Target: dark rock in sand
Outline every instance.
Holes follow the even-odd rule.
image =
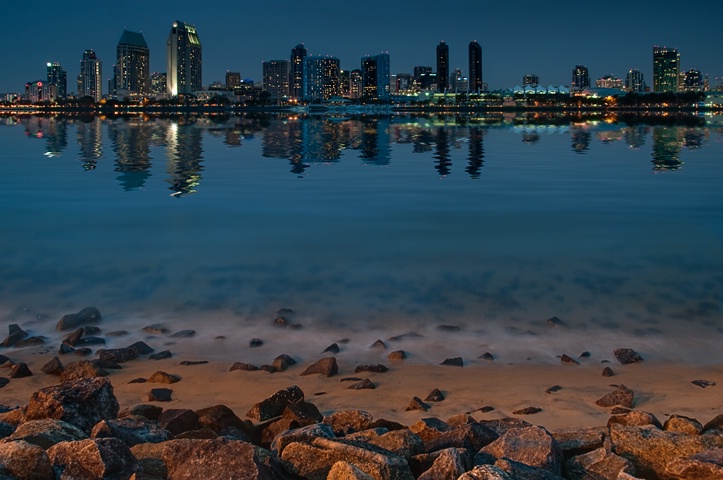
[[[662,430],[662,426],[658,419],[652,413],[641,411],[631,411],[624,414],[611,416],[608,420],[607,424],[609,428],[613,424],[618,424],[632,426],[639,426],[652,425]]]
[[[97,326],[93,325],[87,325],[89,326],[84,326],[83,329],[84,335],[98,335],[101,333],[101,329]]]
[[[480,449],[496,440],[499,436],[496,432],[478,423],[469,423],[445,432],[433,439],[425,442],[425,448],[427,452],[432,452],[448,448],[463,448],[469,450],[474,456]]]
[[[266,364],[260,366],[259,369],[259,370],[268,372],[269,373],[275,373],[278,371],[276,367],[272,365]]]
[[[407,358],[406,352],[402,350],[396,350],[391,352],[388,356],[388,360],[403,360]]]
[[[73,353],[77,356],[88,356],[92,354],[93,353],[91,348],[85,347],[84,347],[76,349]]]
[[[410,426],[409,425],[409,430],[419,436],[426,445],[436,439],[442,437],[443,434],[452,430],[452,427],[442,420],[435,417],[429,417],[421,419]]]
[[[123,369],[123,367],[119,364],[115,362],[108,360],[106,360],[96,359],[92,361],[96,366],[103,369],[118,370]]]
[[[31,480],[55,480],[55,475],[49,457],[43,448],[20,440],[3,444],[0,444],[0,478],[6,479]]]
[[[285,354],[283,354],[278,356],[273,360],[272,365],[277,371],[282,372],[286,370],[291,365],[296,364],[296,360]]]
[[[59,478],[68,479],[115,479],[130,478],[134,473],[142,471],[139,465],[129,449],[121,440],[114,438],[101,438],[96,440],[91,439],[60,443],[48,449],[47,453],[55,471],[59,473]]]
[[[88,433],[99,420],[117,418],[119,406],[110,381],[102,376],[94,378],[84,378],[63,383],[59,385],[44,388],[37,391],[31,396],[26,413],[26,420],[50,418],[65,421],[74,425]]]
[[[688,457],[678,458],[672,460],[666,465],[665,472],[668,478],[672,478],[684,480],[719,479],[723,478],[723,448],[715,448],[698,453]]]
[[[240,362],[236,362],[230,367],[229,371],[239,370],[248,371],[256,371],[260,369],[258,367],[251,364]]]
[[[151,383],[155,383],[172,384],[180,381],[180,376],[174,375],[161,371],[157,371],[146,380]]]
[[[41,345],[45,343],[44,337],[38,336],[32,336],[18,341],[14,346],[18,348]]]
[[[538,413],[542,411],[542,409],[538,407],[534,407],[530,406],[532,407],[526,407],[521,409],[515,410],[512,413],[516,415],[529,415]]]
[[[16,379],[28,377],[33,375],[29,368],[27,364],[23,362],[19,362],[11,367],[11,371],[9,377],[12,379]]]
[[[353,384],[347,387],[347,389],[359,390],[364,389],[375,389],[375,384],[368,379],[365,379],[361,381]]]
[[[364,380],[360,377],[347,377],[339,379],[339,382],[349,382],[351,381],[356,382]]]
[[[615,375],[613,370],[609,367],[605,367],[602,372],[602,376],[606,377],[610,377]]]
[[[564,462],[564,456],[557,441],[543,427],[531,426],[530,427],[516,428],[507,431],[494,441],[480,450],[481,454],[488,454],[500,459],[504,458],[530,466],[545,470],[556,475],[561,475]]]
[[[174,333],[170,335],[170,338],[188,338],[192,337],[196,335],[196,330],[192,330],[188,329],[190,330],[182,330]]]
[[[138,341],[126,347],[130,350],[136,351],[138,355],[144,355],[152,353],[154,349],[142,341]]]
[[[286,418],[294,420],[298,423],[299,426],[304,426],[315,423],[322,422],[324,418],[316,406],[312,403],[301,400],[300,401],[287,405],[282,414],[282,418]]]
[[[715,384],[717,383],[706,380],[693,380],[691,383],[702,388],[704,388],[717,385]]]
[[[167,430],[176,435],[186,431],[197,430],[199,427],[199,417],[193,410],[187,409],[166,409],[159,415],[158,422],[158,426],[163,429]]]
[[[9,384],[10,380],[9,379],[4,377],[0,377],[0,388],[2,388]]]
[[[164,408],[154,405],[146,404],[141,404],[133,407],[129,410],[129,415],[136,415],[144,417],[150,420],[157,421],[160,415]]]
[[[566,458],[584,454],[603,447],[607,434],[607,427],[592,427],[572,428],[557,430],[550,432],[553,437],[558,443]]]
[[[105,339],[101,337],[93,336],[85,336],[77,342],[76,346],[84,346],[103,345],[106,343]]]
[[[561,362],[564,363],[570,364],[579,365],[579,362],[566,354],[563,354],[561,357]]]
[[[8,442],[23,441],[40,447],[46,450],[57,443],[87,439],[88,435],[77,427],[67,422],[49,419],[40,419],[27,421],[18,426],[14,432],[5,440]]]
[[[69,363],[64,369],[60,376],[61,382],[73,381],[79,379],[101,377],[107,376],[108,372],[99,367],[93,362],[85,360]]]
[[[201,429],[185,431],[177,435],[175,435],[174,439],[214,439],[219,437],[219,435],[211,430],[206,428],[201,428]]]
[[[455,479],[465,473],[466,469],[463,461],[457,449],[453,448],[448,448],[440,451],[432,466],[419,476],[417,480]]]
[[[633,408],[634,396],[634,392],[623,385],[621,385],[612,392],[597,400],[595,403],[600,406],[605,407],[611,407],[616,405],[620,405],[629,408]]]
[[[84,328],[79,328],[71,333],[62,340],[62,343],[74,347],[76,346],[83,336],[84,332]]]
[[[615,479],[620,478],[621,474],[635,475],[635,468],[630,461],[609,451],[602,447],[587,453],[570,458],[567,462],[566,465],[569,478],[573,480],[604,479]]]
[[[719,414],[704,425],[703,430],[704,433],[709,432],[718,432],[723,431],[723,414]]]
[[[373,349],[387,349],[387,345],[380,339],[378,339],[368,348]]]
[[[289,366],[297,364],[296,360],[292,359],[294,358],[287,354],[279,354],[274,360],[275,363],[277,359],[278,360],[282,360],[286,362],[287,366]]]
[[[691,435],[700,435],[703,431],[703,426],[695,419],[679,415],[671,415],[665,422],[663,426],[663,430],[672,432],[676,432]]]
[[[252,348],[259,347],[263,345],[263,340],[259,338],[252,338],[249,342],[249,346]]]
[[[91,432],[91,438],[117,438],[124,442],[128,447],[143,443],[159,443],[172,439],[173,435],[170,431],[159,427],[156,423],[142,416],[130,416],[115,420],[103,420],[96,424]]]
[[[395,336],[389,338],[390,341],[398,341],[417,338],[423,338],[423,335],[421,335],[415,332],[409,332],[407,333]]]
[[[315,374],[320,374],[326,377],[330,377],[338,373],[338,366],[335,357],[327,357],[319,360],[311,365],[303,372],[299,375],[303,376]]]
[[[434,388],[428,395],[424,400],[425,401],[436,402],[440,402],[444,400],[445,398],[444,394],[439,390],[440,389]]]
[[[494,359],[493,355],[491,353],[487,352],[486,352],[481,355],[477,358],[480,359],[489,361],[493,361]]]
[[[556,386],[552,386],[547,389],[546,388],[546,393],[550,394],[558,391],[562,389],[562,387],[558,385],[554,385]]]
[[[369,365],[360,365],[355,368],[355,373],[365,372],[369,372],[382,373],[386,372],[390,369],[382,364],[371,364]]]
[[[28,333],[23,330],[19,325],[15,324],[11,324],[7,327],[9,328],[9,335],[0,343],[0,347],[9,347],[14,346],[20,341],[24,339],[28,336]]]
[[[246,416],[258,420],[263,421],[280,416],[288,405],[304,400],[304,393],[298,386],[293,385],[275,393],[270,397],[256,404],[247,412]]]
[[[129,381],[128,384],[147,383],[147,379],[146,378],[138,377],[140,378],[136,378]]]
[[[197,365],[208,364],[209,362],[204,360],[198,361],[190,361],[187,360],[179,362],[179,365],[184,366],[192,366]]]
[[[173,391],[170,389],[164,388],[159,388],[155,389],[151,389],[148,395],[148,401],[168,402],[172,400],[172,395]]]
[[[424,403],[421,399],[415,396],[410,402],[406,408],[405,411],[422,410],[426,411],[430,408],[431,408],[428,404]]]
[[[344,436],[349,434],[366,430],[370,428],[373,418],[368,412],[361,410],[341,410],[323,418],[323,423],[329,425],[336,436]]]
[[[101,320],[101,315],[96,307],[87,307],[75,314],[66,314],[59,320],[56,326],[56,330],[60,331],[74,329],[80,326],[96,323]]]
[[[557,327],[566,326],[565,322],[564,322],[556,316],[554,316],[546,320],[546,324],[550,327]]]
[[[440,365],[453,366],[463,367],[464,363],[462,357],[456,357],[452,358],[448,358],[443,361]]]
[[[41,371],[46,374],[55,375],[60,376],[64,369],[63,365],[59,358],[55,356],[41,368]]]
[[[76,350],[74,348],[70,346],[63,343],[61,343],[58,353],[63,355],[66,354],[72,353]]]
[[[166,334],[170,332],[167,328],[160,324],[153,324],[151,325],[146,326],[141,329],[145,332],[153,334]]]
[[[591,357],[591,353],[587,351],[583,352],[582,352],[579,357],[582,358],[587,358]]]
[[[453,428],[457,428],[469,424],[478,422],[468,413],[460,413],[450,416],[445,422]]]
[[[115,349],[103,349],[99,351],[99,357],[101,360],[114,362],[117,363],[122,363],[138,358],[139,354],[136,350],[128,348],[119,348]]]
[[[636,352],[632,349],[626,348],[622,348],[614,350],[614,354],[617,360],[622,364],[629,364],[639,362],[643,360],[641,356]]]
[[[340,351],[339,347],[337,343],[334,343],[330,345],[323,350],[322,353],[337,353]]]
[[[172,357],[172,353],[170,351],[166,350],[151,355],[147,358],[154,360],[160,360],[170,358]]]
[[[458,332],[461,330],[459,326],[455,325],[437,325],[436,328],[437,331],[448,332]]]

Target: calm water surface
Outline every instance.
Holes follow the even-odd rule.
[[[235,330],[240,340],[252,335],[323,344],[349,336],[365,349],[373,340],[413,330],[435,339],[438,350],[466,348],[471,358],[489,349],[508,359],[538,351],[546,358],[558,353],[632,346],[654,357],[721,363],[723,332],[723,121],[720,117],[692,118],[681,124],[654,118],[629,124],[622,121],[469,117],[299,118],[284,115],[222,118],[123,118],[0,117],[0,166],[5,181],[0,193],[0,319],[49,336],[58,317],[88,305],[98,306],[112,330],[158,321],[180,328],[190,326],[208,337]],[[295,335],[269,327],[277,309],[292,308],[304,329]],[[436,332],[439,324],[460,326],[461,333]],[[556,315],[566,325],[551,329],[545,320]]]

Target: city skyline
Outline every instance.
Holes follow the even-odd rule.
[[[176,19],[195,25],[204,42],[203,65],[204,85],[223,80],[227,71],[241,72],[241,76],[262,83],[262,61],[288,58],[292,48],[302,42],[310,55],[329,55],[339,58],[342,70],[359,69],[361,58],[389,52],[391,73],[412,73],[415,66],[436,65],[435,48],[443,40],[449,47],[449,72],[460,68],[468,76],[468,44],[476,40],[482,48],[482,80],[493,90],[520,85],[525,74],[535,74],[542,85],[570,84],[570,70],[579,64],[587,67],[593,80],[610,74],[623,79],[630,69],[640,69],[649,85],[653,77],[652,46],[675,47],[681,55],[680,70],[695,68],[714,79],[723,76],[723,52],[706,41],[704,32],[712,30],[723,11],[723,2],[704,0],[694,12],[661,7],[661,2],[644,1],[625,6],[624,11],[598,9],[599,13],[566,8],[564,2],[555,9],[539,9],[539,2],[485,2],[461,1],[457,10],[435,9],[433,1],[400,2],[390,7],[387,2],[369,0],[376,7],[364,10],[388,12],[377,17],[360,20],[353,10],[333,2],[317,1],[314,9],[283,0],[273,12],[251,11],[228,1],[221,10],[204,11],[192,2],[180,0],[172,8],[130,0],[123,3],[123,8],[104,6],[89,12],[76,0],[56,4],[42,0],[49,8],[43,10],[49,19],[67,25],[59,42],[57,29],[46,28],[47,22],[13,22],[0,32],[0,39],[7,48],[0,50],[0,93],[21,92],[26,82],[44,78],[46,63],[59,62],[72,80],[78,76],[84,50],[93,50],[104,65],[104,88],[116,60],[115,47],[124,29],[142,33],[150,50],[150,72],[165,72],[168,26]],[[4,11],[22,11],[25,4],[10,0]],[[76,91],[73,81],[67,91]]]

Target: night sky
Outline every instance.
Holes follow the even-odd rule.
[[[579,63],[588,66],[592,81],[608,73],[623,78],[630,68],[640,68],[648,85],[652,85],[652,45],[675,47],[680,51],[682,69],[696,68],[714,78],[723,76],[723,44],[720,33],[723,16],[723,0],[701,0],[689,4],[676,1],[581,1],[421,0],[306,1],[290,0],[247,2],[220,0],[213,2],[192,1],[128,0],[107,1],[53,0],[20,1],[1,0],[3,26],[0,30],[0,92],[22,92],[27,81],[45,80],[45,64],[58,60],[68,73],[68,92],[74,92],[83,50],[94,49],[103,63],[104,93],[115,62],[115,47],[124,29],[142,32],[150,48],[151,71],[165,72],[165,42],[174,19],[196,25],[203,47],[203,84],[224,80],[226,70],[241,72],[242,77],[260,81],[262,60],[288,59],[292,47],[303,42],[310,54],[337,56],[343,69],[359,68],[362,55],[389,52],[392,73],[411,73],[415,64],[436,67],[435,47],[443,39],[450,47],[450,70],[459,67],[467,74],[467,45],[476,39],[483,47],[483,79],[492,90],[521,84],[524,73],[538,74],[541,84],[569,84],[573,67]]]

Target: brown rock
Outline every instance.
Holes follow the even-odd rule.
[[[387,345],[381,339],[377,339],[369,348],[372,349],[387,349]]]
[[[360,390],[365,389],[375,389],[375,386],[373,382],[367,378],[359,382],[357,382],[346,388],[349,389]]]
[[[258,367],[251,364],[240,362],[236,362],[230,367],[229,371],[239,370],[248,371],[256,371],[260,369]]]
[[[7,474],[18,480],[55,480],[55,475],[50,460],[46,452],[42,447],[21,440],[0,444],[0,475]]]
[[[446,420],[446,423],[450,425],[453,428],[457,428],[467,424],[477,423],[475,419],[468,413],[461,413],[452,416]]]
[[[515,480],[514,478],[500,468],[493,465],[478,465],[461,476],[456,480]]]
[[[622,364],[627,364],[639,362],[644,359],[636,352],[632,349],[626,348],[622,348],[614,350],[614,354],[617,360]]]
[[[156,360],[161,360],[171,358],[173,354],[169,351],[165,350],[148,356],[149,359]]]
[[[479,423],[487,427],[496,432],[500,436],[510,430],[518,428],[524,428],[534,426],[531,424],[521,419],[512,417],[492,420],[480,421]]]
[[[59,320],[56,326],[56,330],[60,331],[74,329],[80,326],[96,323],[101,320],[101,315],[97,308],[93,307],[87,307],[75,314],[66,314]]]
[[[386,373],[389,369],[385,365],[381,364],[372,364],[370,365],[360,365],[355,368],[355,373],[365,372]]]
[[[704,425],[703,429],[703,433],[713,431],[719,431],[723,430],[723,414],[719,414]]]
[[[463,462],[457,449],[453,448],[448,448],[441,451],[439,455],[434,461],[432,467],[419,476],[417,480],[455,479],[465,473]]]
[[[427,411],[430,407],[431,408],[428,404],[424,403],[421,399],[415,396],[412,399],[406,408],[406,411],[421,410]]]
[[[330,377],[338,373],[338,366],[335,357],[327,357],[319,360],[308,367],[305,371],[301,373],[301,376],[316,374],[320,374],[326,377]]]
[[[6,423],[16,427],[26,421],[25,415],[27,408],[27,406],[17,408],[8,410],[4,413],[0,413],[0,422]]]
[[[19,325],[15,324],[10,324],[8,327],[9,331],[9,335],[0,343],[0,347],[9,347],[16,346],[16,344],[27,337],[28,333],[23,330]]]
[[[617,479],[622,472],[631,475],[635,475],[635,468],[630,461],[611,452],[602,447],[581,455],[575,456],[568,460],[566,464],[568,474],[571,479],[576,480],[583,480],[600,478],[603,479]]]
[[[86,379],[107,376],[108,373],[93,362],[85,360],[69,363],[64,369],[60,376],[60,380],[63,382],[71,381],[81,379]]]
[[[141,416],[129,416],[115,420],[102,420],[96,424],[91,432],[91,438],[117,438],[124,442],[128,447],[143,443],[159,443],[173,438],[171,432],[160,427],[156,423]]]
[[[199,429],[199,417],[193,410],[187,409],[167,409],[160,414],[158,420],[158,426],[176,435],[186,431],[195,430]]]
[[[561,362],[564,363],[570,364],[579,365],[579,362],[573,358],[567,355],[568,354],[563,354],[561,357]]]
[[[144,417],[150,420],[157,421],[160,415],[164,408],[154,405],[146,404],[141,404],[135,406],[130,409],[128,413],[132,415],[136,415]]]
[[[491,429],[477,423],[471,423],[442,433],[437,437],[425,442],[425,448],[427,452],[432,452],[442,450],[449,448],[456,448],[469,450],[472,455],[476,453],[482,448],[497,439],[499,435]]]
[[[448,358],[443,361],[440,365],[451,366],[463,367],[464,363],[462,357],[456,357],[452,358]]]
[[[489,352],[486,352],[484,353],[477,358],[480,359],[488,361],[493,361],[494,359],[493,355]]]
[[[390,451],[405,458],[409,458],[415,455],[419,455],[425,451],[424,443],[420,437],[407,429],[401,429],[387,432],[368,441],[370,443]]]
[[[172,396],[173,392],[171,389],[165,388],[156,388],[150,390],[148,394],[148,401],[169,402],[172,400]]]
[[[57,443],[65,441],[72,441],[86,439],[88,436],[82,431],[69,423],[57,420],[44,419],[42,420],[31,420],[19,425],[16,429],[6,440],[12,442],[19,441],[23,441],[40,447],[46,450]]]
[[[245,421],[240,418],[228,407],[224,405],[218,405],[201,409],[194,411],[197,416],[198,425],[202,428],[207,428],[219,434],[231,427],[236,428],[250,435],[253,430],[253,424],[249,421]]]
[[[545,470],[556,475],[561,475],[564,459],[562,451],[553,437],[543,427],[531,427],[517,428],[509,430],[503,434],[499,438],[480,450],[480,453],[488,454],[500,459],[504,457],[514,461]]]
[[[515,410],[512,413],[516,415],[529,415],[538,413],[542,411],[542,409],[538,407],[534,407],[530,406],[531,407],[526,407],[521,409]]]
[[[12,379],[16,379],[28,377],[33,375],[29,368],[27,364],[23,362],[19,362],[11,367],[11,372],[9,376]]]
[[[723,478],[723,448],[716,448],[703,451],[689,457],[681,457],[671,460],[666,466],[665,470],[666,478],[673,478],[683,480],[698,480],[709,479],[711,480]]]
[[[279,458],[286,446],[296,442],[308,443],[315,438],[320,437],[329,439],[336,438],[330,425],[319,423],[309,425],[292,430],[282,432],[275,437],[271,446],[271,448]]]
[[[148,382],[153,383],[172,384],[180,381],[180,377],[176,375],[173,375],[162,371],[158,371],[153,374],[147,379]]]
[[[606,377],[610,377],[615,375],[613,370],[609,367],[605,367],[602,372],[602,376]]]
[[[41,368],[41,371],[46,374],[60,376],[64,369],[63,364],[57,356],[55,356]]]
[[[54,469],[60,473],[59,478],[70,479],[113,479],[128,478],[134,473],[140,471],[140,466],[128,448],[121,440],[113,438],[89,439],[70,442],[61,442],[50,448],[47,452]]]
[[[246,416],[258,420],[263,421],[280,416],[288,405],[304,400],[304,393],[298,386],[293,385],[282,390],[278,391],[270,397],[256,404],[247,412]]]
[[[406,352],[402,350],[396,350],[389,353],[388,358],[390,360],[396,361],[399,360],[403,360],[407,358]]]
[[[662,429],[662,426],[658,419],[653,414],[642,411],[631,411],[621,415],[615,415],[609,418],[607,425],[609,427],[613,424],[619,424],[633,426],[653,425],[657,428]]]
[[[442,436],[446,432],[453,430],[447,423],[435,417],[429,417],[421,419],[410,426],[409,430],[419,436],[426,445],[428,443]]]
[[[332,430],[336,436],[343,436],[352,433],[369,429],[371,425],[373,418],[368,412],[361,410],[341,410],[323,418],[323,423],[331,426]]]
[[[611,407],[617,405],[621,405],[628,408],[632,408],[634,400],[634,392],[623,385],[621,385],[612,392],[597,400],[595,403],[600,406],[605,407]]]
[[[327,477],[327,480],[373,480],[373,477],[365,473],[353,465],[344,461],[337,461],[331,468]]]
[[[607,427],[583,427],[581,428],[573,428],[557,430],[550,432],[553,437],[558,443],[566,458],[570,458],[577,455],[581,455],[603,447],[605,439],[607,435]]]
[[[445,398],[444,394],[439,390],[440,389],[434,388],[428,395],[425,399],[425,401],[438,402],[442,402]]]

